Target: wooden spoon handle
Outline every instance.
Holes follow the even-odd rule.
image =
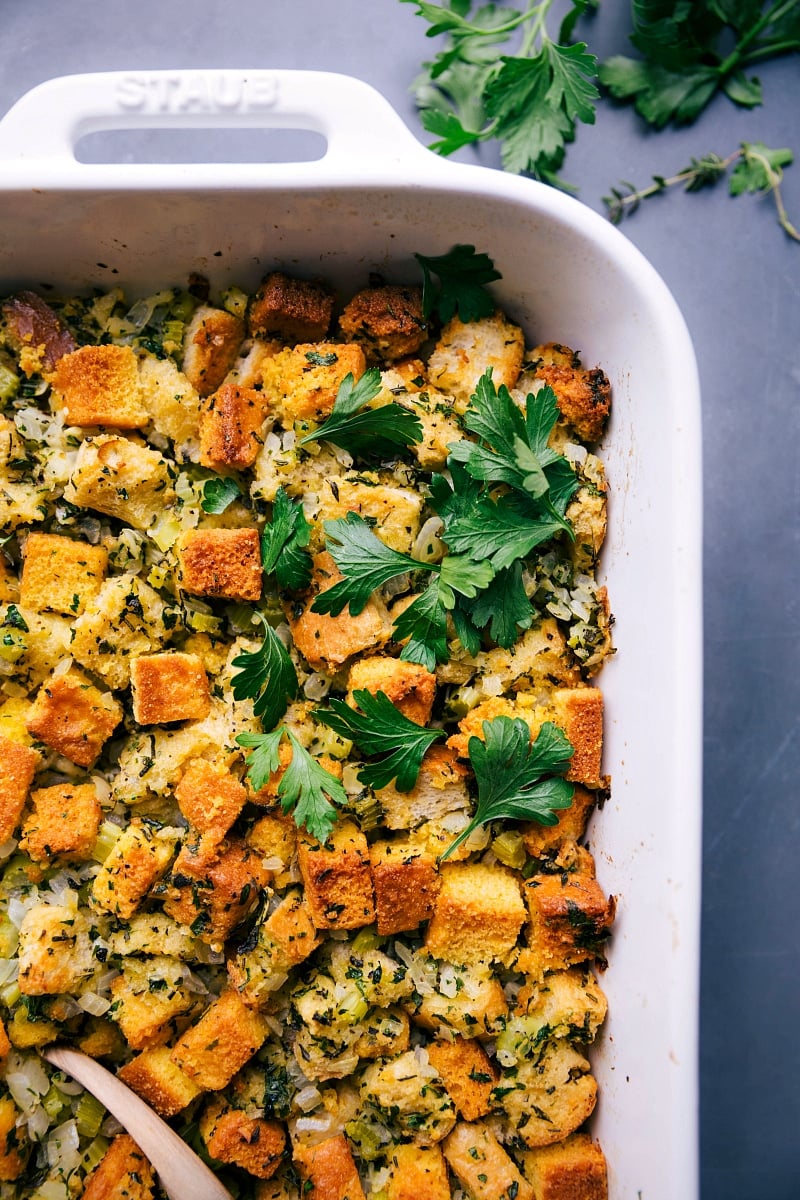
[[[191,1148],[143,1101],[114,1075],[85,1054],[61,1046],[49,1046],[41,1050],[42,1057],[75,1079],[100,1101],[126,1129],[152,1164],[170,1200],[232,1200],[231,1195]]]

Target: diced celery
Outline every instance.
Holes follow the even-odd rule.
[[[27,649],[27,644],[21,633],[12,630],[4,629],[0,635],[0,658],[10,663],[16,663],[25,653]]]
[[[92,1138],[97,1137],[106,1113],[104,1106],[92,1095],[88,1092],[84,1092],[80,1097],[75,1109],[75,1118],[79,1134],[83,1137]]]
[[[106,1153],[110,1144],[108,1139],[102,1136],[96,1136],[87,1148],[81,1159],[80,1166],[88,1174],[95,1169],[102,1160]]]
[[[527,857],[523,840],[519,832],[505,831],[493,840],[491,848],[498,860],[506,866],[519,870],[525,865]]]
[[[355,955],[362,955],[370,951],[378,948],[381,944],[382,939],[378,936],[374,926],[369,926],[361,929],[355,937],[352,944],[352,950]]]
[[[19,1002],[21,998],[21,993],[17,980],[4,984],[0,991],[0,1001],[6,1008],[11,1009],[15,1007]]]
[[[224,292],[222,298],[223,306],[227,311],[233,315],[243,319],[246,312],[248,301],[248,297],[246,293],[237,286],[233,285]]]
[[[42,1103],[52,1123],[56,1120],[67,1105],[67,1101],[64,1095],[59,1091],[55,1085],[51,1085],[42,1102]]]
[[[104,862],[114,847],[122,831],[118,825],[106,820],[100,827],[95,845],[91,854],[93,860],[100,863]]]
[[[0,402],[10,401],[16,395],[19,388],[20,381],[18,375],[0,362]]]

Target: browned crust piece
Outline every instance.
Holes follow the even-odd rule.
[[[121,429],[142,429],[150,423],[150,416],[141,401],[137,359],[130,346],[104,345],[86,345],[62,357],[55,367],[52,380],[54,392],[62,396],[67,423],[81,427],[108,426]]]
[[[38,752],[0,734],[0,844],[7,841],[14,833],[19,824],[34,776],[41,760]]]
[[[265,277],[251,302],[248,314],[249,330],[252,336],[263,337],[277,336],[289,342],[304,342],[321,341],[326,335],[330,326],[334,299],[333,294],[321,283],[301,280],[276,270]]]
[[[200,1120],[200,1131],[210,1155],[219,1162],[238,1166],[256,1178],[270,1179],[280,1166],[287,1137],[278,1121],[249,1117],[245,1111],[228,1107],[219,1100],[210,1104]]]
[[[412,286],[384,285],[365,289],[357,293],[343,310],[339,325],[345,337],[361,344],[369,361],[393,361],[416,353],[422,345],[427,335],[426,323],[423,315],[421,288]]]
[[[23,825],[20,847],[33,861],[46,862],[54,857],[80,861],[88,859],[96,842],[102,814],[95,787],[92,783],[73,785],[62,783],[33,791],[31,797],[31,810]]]
[[[224,382],[204,403],[200,415],[200,463],[211,468],[228,467],[241,470],[252,466],[262,445],[261,430],[269,411],[269,398],[259,389]]]
[[[374,695],[382,691],[395,706],[410,720],[421,726],[426,726],[430,720],[436,692],[436,676],[421,665],[383,656],[361,658],[351,666],[348,680],[349,700],[353,704],[353,691],[365,689]]]
[[[371,872],[375,896],[378,935],[384,937],[414,929],[432,916],[439,887],[439,877],[434,857],[402,842],[378,842],[370,847]]]
[[[48,680],[39,689],[26,725],[29,733],[79,766],[91,767],[99,756],[105,743],[111,736],[123,717],[122,707],[110,693],[103,693],[76,673],[68,673]]]
[[[3,306],[3,312],[9,332],[19,347],[29,346],[34,349],[41,348],[41,364],[50,371],[63,356],[75,350],[76,344],[72,333],[43,299],[31,291],[24,290],[11,297]]]
[[[236,529],[198,529],[187,531],[180,540],[178,548],[180,567],[179,583],[182,589],[192,595],[216,597],[247,602],[257,602],[261,597],[263,576],[259,532],[255,529],[240,528]]]
[[[343,1134],[312,1145],[298,1143],[294,1145],[293,1156],[305,1184],[303,1194],[310,1192],[314,1200],[365,1200],[364,1194],[350,1148]]]
[[[141,656],[132,660],[131,667],[132,698],[134,719],[141,725],[160,724],[188,720],[202,720],[210,712],[210,689],[204,665],[199,656],[178,651]]]
[[[151,1165],[134,1140],[128,1134],[120,1134],[112,1142],[100,1163],[88,1179],[83,1195],[83,1200],[150,1200],[155,1194],[155,1179]]]

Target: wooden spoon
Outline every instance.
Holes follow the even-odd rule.
[[[42,1057],[75,1079],[103,1104],[125,1128],[152,1164],[170,1200],[232,1200],[231,1195],[193,1150],[143,1101],[114,1075],[94,1060],[81,1052],[59,1046],[48,1046],[40,1050]]]

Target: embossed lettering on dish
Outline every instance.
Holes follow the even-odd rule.
[[[278,98],[278,82],[274,75],[264,72],[237,74],[229,72],[170,72],[128,74],[122,77],[116,87],[116,102],[121,110],[149,113],[164,113],[221,112],[232,111],[251,112],[266,111],[273,108]]]

